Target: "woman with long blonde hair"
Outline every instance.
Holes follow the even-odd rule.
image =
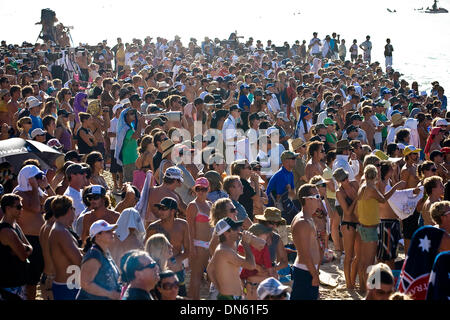
[[[156,261],[161,271],[167,270],[168,266],[167,265],[169,260],[173,255],[173,247],[165,235],[161,233],[158,233],[153,235],[146,240],[145,247],[145,251],[149,253],[152,258]]]

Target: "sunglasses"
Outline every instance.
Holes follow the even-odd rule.
[[[23,206],[23,205],[20,204],[14,207],[18,210],[22,210]]]
[[[194,189],[196,190],[194,191],[199,192],[204,192],[208,191],[208,188],[198,187]]]
[[[315,185],[318,187],[326,187],[327,186],[326,183],[322,183],[322,184]]]
[[[244,166],[243,170],[244,169],[251,169],[251,167],[249,166]]]
[[[151,262],[153,263],[149,263],[148,265],[141,266],[137,268],[135,269],[139,271],[149,268],[147,269],[153,269],[156,265],[157,263],[155,262]]]
[[[229,212],[234,213],[238,212],[237,211],[237,209],[235,208],[231,208],[230,207]]]
[[[161,285],[161,288],[165,290],[167,290],[178,289],[179,287],[179,282],[174,282],[172,283],[165,283]]]
[[[280,293],[282,294],[276,295],[270,295],[266,296],[265,300],[268,299],[280,299],[285,298],[287,297],[287,293],[285,292]]]
[[[87,198],[90,200],[99,200],[101,197],[101,195],[96,194],[94,195],[89,195]]]
[[[313,199],[320,200],[321,198],[320,194],[314,194],[316,195],[308,196],[304,197],[304,199]]]
[[[96,160],[96,162],[100,162],[105,160],[102,158],[100,158]]]
[[[162,211],[166,211],[170,209],[169,208],[165,206],[159,206],[158,209]]]

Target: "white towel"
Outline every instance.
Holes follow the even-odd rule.
[[[420,193],[415,196],[413,192],[415,188],[400,190],[396,190],[393,195],[389,198],[388,202],[392,209],[399,218],[403,220],[407,218],[413,214],[418,202],[423,196],[424,187],[422,186],[418,188],[420,188]],[[386,188],[388,192],[389,188]]]
[[[23,192],[30,191],[33,189],[29,183],[29,179],[36,176],[38,173],[45,174],[39,168],[33,165],[27,165],[22,168],[19,173],[17,179],[18,181],[18,185],[14,188],[13,192],[19,191]],[[39,188],[38,188],[40,197],[41,196],[45,196],[46,194]]]
[[[123,242],[127,238],[130,233],[129,229],[136,229],[138,234],[140,238],[144,238],[145,232],[145,228],[142,220],[137,210],[133,208],[126,208],[121,214],[119,218],[116,223],[118,227],[115,232],[118,239]]]
[[[142,220],[145,220],[148,203],[149,196],[149,192],[151,187],[152,177],[152,173],[149,169],[146,174],[146,178],[142,189],[141,196],[138,202],[135,206],[135,208],[139,213],[140,216]]]

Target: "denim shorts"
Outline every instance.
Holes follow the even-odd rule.
[[[363,242],[367,242],[378,241],[378,236],[377,227],[366,227],[359,225],[357,226],[357,230],[359,233]]]

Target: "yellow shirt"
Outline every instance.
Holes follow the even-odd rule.
[[[122,49],[118,49],[116,53],[117,65],[120,66],[124,66],[125,64],[125,51]]]
[[[357,213],[360,224],[367,226],[372,226],[376,225],[380,223],[379,208],[377,199],[370,198],[372,199],[365,199],[358,200],[357,207]]]

